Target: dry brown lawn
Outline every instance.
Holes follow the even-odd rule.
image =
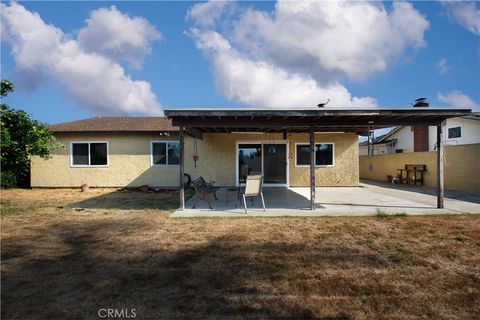
[[[480,219],[479,215],[330,218],[169,219],[169,215],[177,204],[173,193],[149,194],[95,190],[84,194],[74,190],[2,190],[1,251],[1,315],[3,319],[96,318],[99,308],[136,309],[137,318],[256,318],[405,319],[423,318],[442,319],[480,319]]]

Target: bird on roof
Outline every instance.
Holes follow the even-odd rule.
[[[317,106],[317,107],[322,108],[326,106],[330,100],[328,97],[327,100],[325,103],[319,103]]]

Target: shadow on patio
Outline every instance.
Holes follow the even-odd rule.
[[[238,200],[236,192],[227,192],[223,187],[217,194],[218,200],[212,202],[214,209],[210,211],[206,202],[199,201],[196,208],[191,210],[193,199],[188,200],[185,211],[177,210],[171,217],[236,217],[259,216],[349,216],[374,215],[378,213],[397,214],[433,214],[476,213],[480,212],[480,206],[477,201],[460,200],[456,198],[445,198],[445,209],[436,209],[436,196],[428,194],[417,192],[416,188],[399,189],[377,184],[362,183],[361,187],[322,187],[316,188],[316,210],[309,210],[310,189],[308,187],[272,188],[264,187],[263,191],[265,196],[266,212],[263,211],[260,198],[256,198],[253,207],[249,199],[247,200],[248,214],[244,212],[243,203]]]
[[[263,192],[266,209],[284,209],[309,210],[310,203],[308,198],[290,188],[276,187],[264,187]],[[227,188],[222,188],[216,193],[218,200],[212,200],[212,205],[215,211],[227,211],[244,212],[244,205],[241,195],[235,191],[227,191]],[[248,211],[256,212],[263,211],[263,209],[260,197],[255,197],[251,198],[247,198],[247,205]],[[197,201],[196,210],[209,210],[206,202],[202,200]],[[188,209],[192,207],[195,199],[195,196],[186,202],[185,207]]]
[[[408,191],[419,193],[427,195],[436,196],[436,189],[431,187],[421,186],[417,186],[410,184],[395,184],[389,183],[362,179],[361,182],[367,184],[389,189]],[[445,190],[444,197],[447,198],[454,199],[471,202],[475,203],[480,204],[480,194],[468,192],[452,190]]]

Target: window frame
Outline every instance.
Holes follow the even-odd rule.
[[[446,134],[446,139],[449,140],[455,140],[462,139],[463,137],[463,127],[460,123],[459,125],[455,125],[447,127]],[[455,128],[460,128],[460,136],[458,137],[450,138],[449,135],[449,129],[453,129]]]
[[[335,143],[333,142],[315,142],[315,146],[323,144],[331,144],[332,146],[332,164],[330,165],[317,165],[316,162],[316,152],[314,152],[314,156],[315,166],[317,168],[325,168],[334,167],[335,165]],[[295,153],[294,166],[297,167],[302,168],[310,167],[310,165],[298,165],[297,162],[297,145],[310,146],[310,143],[299,142],[295,144]]]
[[[179,164],[169,164],[168,161],[168,144],[171,143],[176,143],[180,144],[180,141],[178,140],[163,140],[159,141],[155,140],[156,141],[150,141],[150,163],[151,167],[178,167],[180,166],[180,162]],[[154,164],[153,157],[153,144],[155,143],[165,143],[166,145],[166,149],[165,147],[166,153],[166,164]]]
[[[88,141],[70,141],[70,167],[75,168],[105,168],[109,167],[109,145],[108,141],[102,141],[90,140]],[[106,144],[106,148],[107,162],[105,165],[91,165],[91,149],[90,144],[92,144],[93,143],[104,143]],[[88,144],[88,160],[89,164],[87,165],[77,165],[73,163],[73,145],[75,144]]]

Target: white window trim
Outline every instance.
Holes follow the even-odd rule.
[[[89,140],[91,141],[71,141],[70,144],[70,167],[75,168],[105,168],[109,167],[109,145],[108,141],[95,141]],[[91,165],[90,163],[91,159],[90,154],[90,144],[92,143],[105,143],[107,148],[107,164],[105,165]],[[73,144],[88,144],[88,160],[89,164],[87,165],[74,165],[73,162]]]
[[[330,165],[315,165],[316,168],[323,168],[334,167],[335,165],[335,143],[331,142],[315,142],[315,147],[316,145],[325,144],[331,144],[332,146],[332,156],[333,154],[332,160],[332,164]],[[294,166],[296,167],[303,168],[307,168],[311,166],[309,165],[297,165],[297,145],[303,145],[310,146],[310,143],[298,142],[296,143],[295,144],[295,153]],[[314,161],[316,164],[316,152],[314,152]]]
[[[159,141],[155,140],[156,141],[150,141],[150,163],[151,167],[178,167],[181,165],[179,164],[168,164],[168,143],[180,143],[180,141],[176,140],[163,140]],[[166,147],[166,164],[154,164],[153,159],[153,144],[155,143],[163,143],[167,144]]]
[[[459,125],[452,125],[447,127],[446,132],[446,140],[459,140],[463,138],[463,128],[462,124],[457,124]],[[448,133],[449,129],[456,128],[456,127],[460,127],[460,137],[453,138],[449,138]]]

